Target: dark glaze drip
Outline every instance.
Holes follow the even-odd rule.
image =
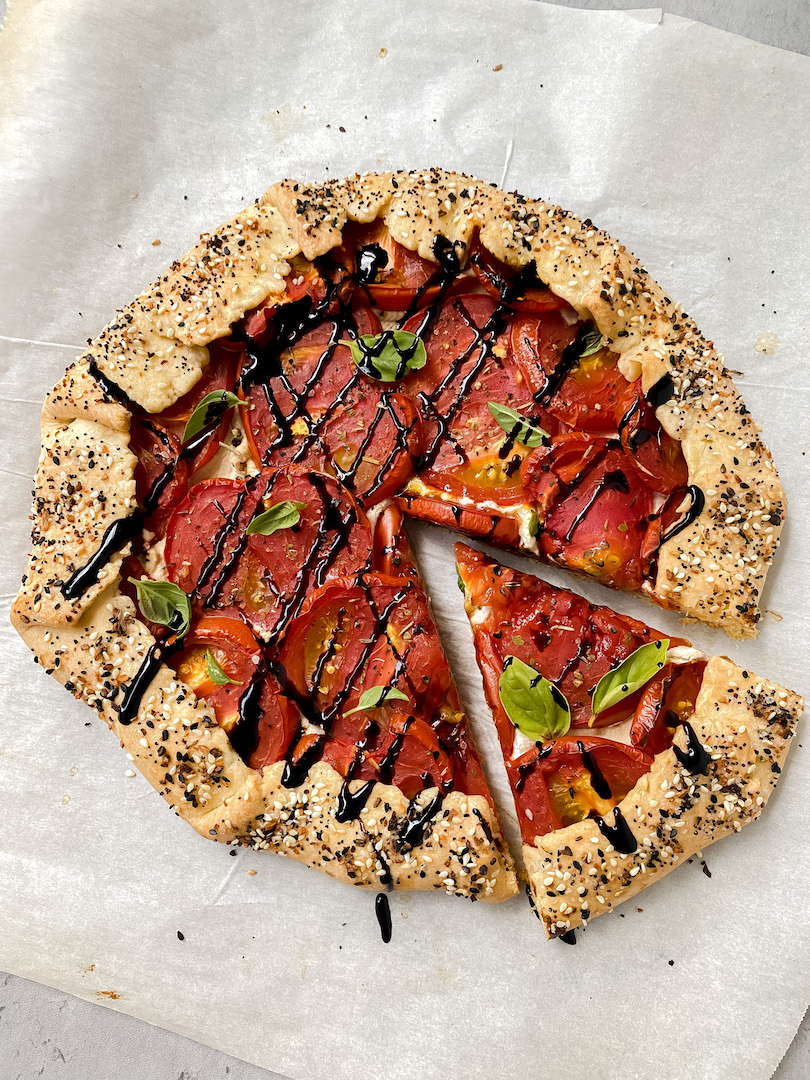
[[[602,817],[596,817],[595,821],[599,829],[606,838],[620,854],[629,854],[637,850],[637,842],[618,806],[614,810],[615,825],[608,825]]]
[[[382,941],[386,944],[390,942],[392,933],[392,924],[388,897],[386,893],[378,893],[375,898],[375,913],[381,931]]]
[[[671,399],[675,392],[674,383],[671,375],[667,373],[658,380],[649,390],[644,398],[653,410],[664,404]]]
[[[592,753],[586,750],[582,742],[578,740],[577,745],[584,765],[590,775],[593,789],[600,798],[607,800],[612,798],[612,791]]]
[[[258,745],[258,725],[263,715],[263,709],[260,703],[267,671],[265,664],[260,664],[238,700],[238,722],[229,734],[230,741],[234,749],[246,761]]]
[[[589,499],[572,521],[563,539],[565,543],[570,543],[574,533],[601,496],[607,490],[611,490],[628,493],[629,487],[626,477],[621,470],[615,470],[605,474],[597,485]]]
[[[426,827],[440,809],[443,801],[443,794],[439,790],[423,808],[415,813],[413,817],[409,819],[399,833],[397,840],[397,847],[402,852],[408,851],[422,843]],[[409,812],[413,804],[412,800]]]
[[[131,400],[123,389],[105,375],[100,369],[95,360],[91,360],[88,365],[88,369],[91,375],[99,385],[106,396],[122,405],[131,412],[136,409]]]
[[[237,385],[246,394],[250,387],[264,383],[270,378],[281,375],[280,357],[282,352],[292,346],[309,331],[335,315],[334,308],[343,281],[337,280],[327,284],[326,293],[323,300],[316,304],[309,295],[279,307],[274,316],[272,340],[262,346],[251,340],[247,342],[246,350],[247,364],[243,367]]]
[[[365,782],[354,792],[350,791],[347,778],[343,783],[339,792],[335,817],[338,822],[346,822],[356,820],[366,804],[376,781],[372,779]]]
[[[387,253],[381,245],[373,243],[360,248],[356,253],[355,258],[356,269],[355,280],[360,285],[373,284],[377,278],[378,272],[386,267],[389,261]]]
[[[558,935],[558,940],[559,940],[569,945],[576,945],[577,941],[575,928]]]
[[[182,640],[173,635],[163,642],[155,642],[149,649],[136,675],[126,686],[118,712],[118,721],[121,725],[128,726],[136,719],[142,698],[148,687],[158,672],[164,660],[182,646]]]
[[[284,787],[291,788],[300,786],[305,780],[311,766],[319,760],[323,752],[323,740],[319,739],[306,749],[296,763],[287,759],[281,778],[281,782]],[[293,742],[298,742],[296,737]]]
[[[582,353],[585,349],[587,337],[591,332],[591,328],[584,324],[580,328],[575,339],[563,351],[562,357],[547,378],[544,387],[533,396],[533,400],[542,407],[547,406],[552,399],[556,396],[570,372],[578,365]]]
[[[699,740],[690,722],[684,721],[682,725],[685,733],[686,741],[686,750],[681,750],[676,744],[672,747],[678,762],[691,773],[708,774],[711,758]]]
[[[660,540],[659,547],[689,526],[701,513],[705,505],[705,497],[703,491],[695,485],[688,485],[687,492],[691,499],[691,504],[685,514],[664,533]]]
[[[105,531],[100,546],[84,566],[76,570],[61,587],[64,597],[70,601],[77,599],[96,583],[103,567],[110,561],[111,557],[129,541],[141,523],[140,514],[135,514],[114,521]]]
[[[519,775],[514,787],[516,793],[520,793],[523,789],[526,781],[533,773],[538,763],[551,754],[553,748],[553,744],[543,745],[537,742],[537,754],[534,759],[519,766],[517,770]]]

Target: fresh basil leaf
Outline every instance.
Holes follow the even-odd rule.
[[[538,515],[534,512],[532,512],[529,520],[528,529],[529,535],[532,537],[537,537],[540,531],[540,525]]]
[[[571,714],[569,703],[557,686],[539,674],[535,669],[513,656],[508,656],[499,683],[500,700],[511,722],[526,736],[533,741],[552,739],[566,734],[570,728]]]
[[[288,529],[299,523],[300,519],[300,510],[306,505],[301,502],[283,501],[272,506],[252,519],[246,530],[247,535],[259,534],[267,536],[281,530]]]
[[[362,711],[372,710],[380,707],[389,700],[408,700],[407,695],[395,688],[387,685],[377,685],[366,690],[360,697],[358,706],[345,714],[347,716]]]
[[[224,390],[216,390],[206,395],[194,409],[185,427],[182,440],[184,444],[208,427],[219,421],[227,410],[238,404],[239,398],[231,392]]]
[[[603,347],[603,338],[601,333],[595,328],[591,328],[584,333],[583,338],[583,349],[579,354],[580,359],[587,357],[596,353]]]
[[[537,447],[542,445],[548,434],[533,421],[523,416],[515,410],[511,408],[489,400],[488,408],[498,424],[514,441],[531,448]]]
[[[425,366],[427,359],[425,347],[421,339],[411,332],[402,330],[388,330],[376,335],[364,335],[355,340],[341,340],[341,344],[349,346],[355,365],[366,375],[378,381],[395,382],[405,377],[409,372],[421,369]]]
[[[596,716],[615,705],[645,685],[666,663],[666,652],[669,645],[669,639],[663,639],[646,643],[638,648],[621,663],[606,673],[598,682],[593,692],[592,701],[593,718],[590,723],[591,727]]]
[[[191,606],[189,598],[177,585],[169,582],[129,577],[128,581],[135,586],[138,604],[141,612],[147,620],[170,628],[179,637],[185,636],[189,628],[191,615]]]
[[[239,681],[232,679],[226,675],[224,671],[213,655],[210,649],[206,649],[205,658],[208,677],[216,684],[220,686],[228,684],[239,684]]]

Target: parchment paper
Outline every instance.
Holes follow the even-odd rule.
[[[752,1080],[771,1076],[809,1001],[807,753],[798,743],[762,821],[705,852],[711,880],[696,860],[583,933],[576,948],[545,941],[522,896],[500,907],[437,896],[395,895],[393,941],[383,946],[373,916],[373,897],[273,856],[233,852],[200,839],[137,777],[103,725],[35,667],[5,619],[27,552],[30,489],[39,446],[38,419],[42,398],[84,342],[176,256],[277,178],[339,176],[364,169],[442,165],[558,202],[619,236],[723,350],[775,456],[792,503],[784,540],[765,598],[770,616],[758,640],[741,645],[697,625],[688,630],[694,641],[799,690],[808,691],[807,427],[809,60],[655,12],[579,12],[529,2],[179,3],[44,0],[12,4],[0,42],[2,271],[0,460],[3,468],[0,777],[0,967],[128,1012],[295,1078],[659,1077]],[[511,815],[453,570],[450,534],[419,527],[414,535],[441,628],[509,827]],[[585,593],[674,633],[684,630],[675,616],[593,585]]]

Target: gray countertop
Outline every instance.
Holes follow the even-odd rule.
[[[273,1074],[136,1019],[14,976],[0,974],[0,1080],[28,1080],[35,1077],[51,1080],[221,1080],[269,1080]],[[691,0],[663,0],[662,11],[690,18],[775,46],[810,55],[810,6],[803,0]],[[810,1075],[810,1023],[807,1015],[773,1080],[803,1080]],[[550,0],[563,6],[591,9],[627,9],[660,6],[635,0]],[[5,0],[0,0],[0,20],[5,12]]]

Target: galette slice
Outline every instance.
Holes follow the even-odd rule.
[[[548,937],[563,936],[639,892],[710,843],[754,820],[760,813],[781,772],[803,703],[796,694],[763,680],[722,657],[706,657],[681,638],[671,638],[642,623],[508,567],[463,544],[457,544],[456,559],[487,699],[493,714],[519,820],[531,898]]]

